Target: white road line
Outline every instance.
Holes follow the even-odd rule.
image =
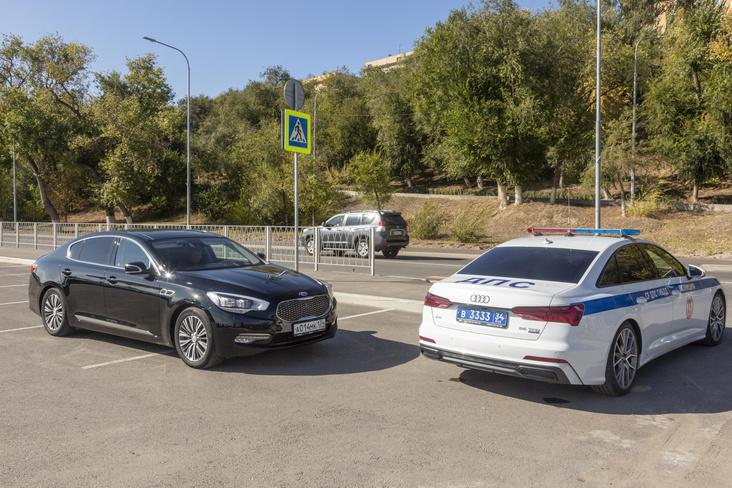
[[[20,287],[28,286],[28,284],[15,284],[11,285],[0,285],[0,288]]]
[[[136,360],[148,358],[162,355],[158,353],[150,353],[146,354],[127,358],[116,360],[84,366],[81,369],[87,370],[110,365],[134,361]]]
[[[10,302],[0,303],[0,306],[10,305],[19,304],[28,303],[27,299],[26,301],[18,301]]]
[[[362,317],[387,312],[395,310],[392,308],[387,308],[389,309],[385,309],[369,312],[343,317],[339,317],[338,320],[340,321],[345,320]]]
[[[41,328],[44,326],[40,325],[36,325],[38,326],[33,326],[18,328],[4,330],[0,330],[0,334],[5,333],[19,331],[27,330],[32,329]]]
[[[4,274],[0,273],[0,278],[10,276],[30,276],[30,273],[26,272],[27,273],[16,273]]]

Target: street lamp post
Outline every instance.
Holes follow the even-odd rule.
[[[186,155],[187,159],[186,170],[186,226],[190,228],[191,222],[191,172],[190,149],[190,72],[190,63],[185,53],[181,50],[173,46],[144,35],[143,39],[155,43],[168,47],[180,53],[185,59],[187,67],[187,114],[186,147]]]
[[[601,1],[597,0],[596,5],[597,14],[596,25],[596,112],[595,135],[595,228],[599,229],[601,225],[600,197],[601,185],[601,163],[600,159],[601,145],[600,137],[601,133],[601,93],[600,95],[601,86]]]
[[[16,174],[16,161],[15,144],[15,140],[13,137],[12,142],[12,177],[13,207],[13,222],[17,222],[17,209]]]

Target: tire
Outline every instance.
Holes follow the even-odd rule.
[[[627,394],[631,389],[637,375],[640,350],[638,336],[634,327],[626,321],[619,328],[612,341],[606,365],[606,380],[604,384],[593,386],[594,391],[611,396],[621,396]]]
[[[183,311],[177,318],[174,330],[174,343],[179,356],[186,365],[196,369],[207,369],[220,363],[224,359],[217,355],[213,329],[208,317],[202,310],[192,307]]]
[[[314,239],[312,238],[307,238],[305,242],[305,247],[308,254],[312,256],[314,253]]]
[[[40,310],[43,324],[45,329],[50,335],[59,337],[71,334],[75,329],[69,325],[68,316],[68,310],[63,292],[58,288],[53,287],[46,291],[42,298]]]
[[[397,256],[399,252],[399,251],[398,247],[397,249],[386,249],[382,251],[383,254],[385,258],[393,258]]]
[[[707,328],[706,336],[701,342],[702,345],[709,346],[717,346],[723,341],[725,333],[726,315],[726,305],[724,295],[718,291],[714,296],[710,307],[710,311]]]
[[[356,253],[358,257],[364,259],[369,257],[369,243],[367,238],[361,238],[356,241],[356,245],[355,247]]]

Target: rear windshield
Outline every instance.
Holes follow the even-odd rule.
[[[594,251],[559,248],[527,247],[496,247],[478,258],[463,268],[459,273],[464,274],[537,280],[572,283],[578,283],[585,272],[598,253]]]
[[[399,226],[405,226],[406,222],[400,214],[394,213],[383,213],[383,219],[387,224]]]

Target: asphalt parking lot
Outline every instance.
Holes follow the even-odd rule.
[[[419,315],[392,309],[342,304],[337,338],[310,346],[229,361],[211,371],[190,370],[169,349],[89,332],[58,339],[47,335],[27,304],[28,265],[0,264],[0,487],[194,486],[423,486],[428,487],[553,486],[728,486],[732,475],[732,335],[717,349],[690,345],[643,367],[631,395],[609,399],[583,387],[557,386],[469,371],[420,357],[416,341]]]

